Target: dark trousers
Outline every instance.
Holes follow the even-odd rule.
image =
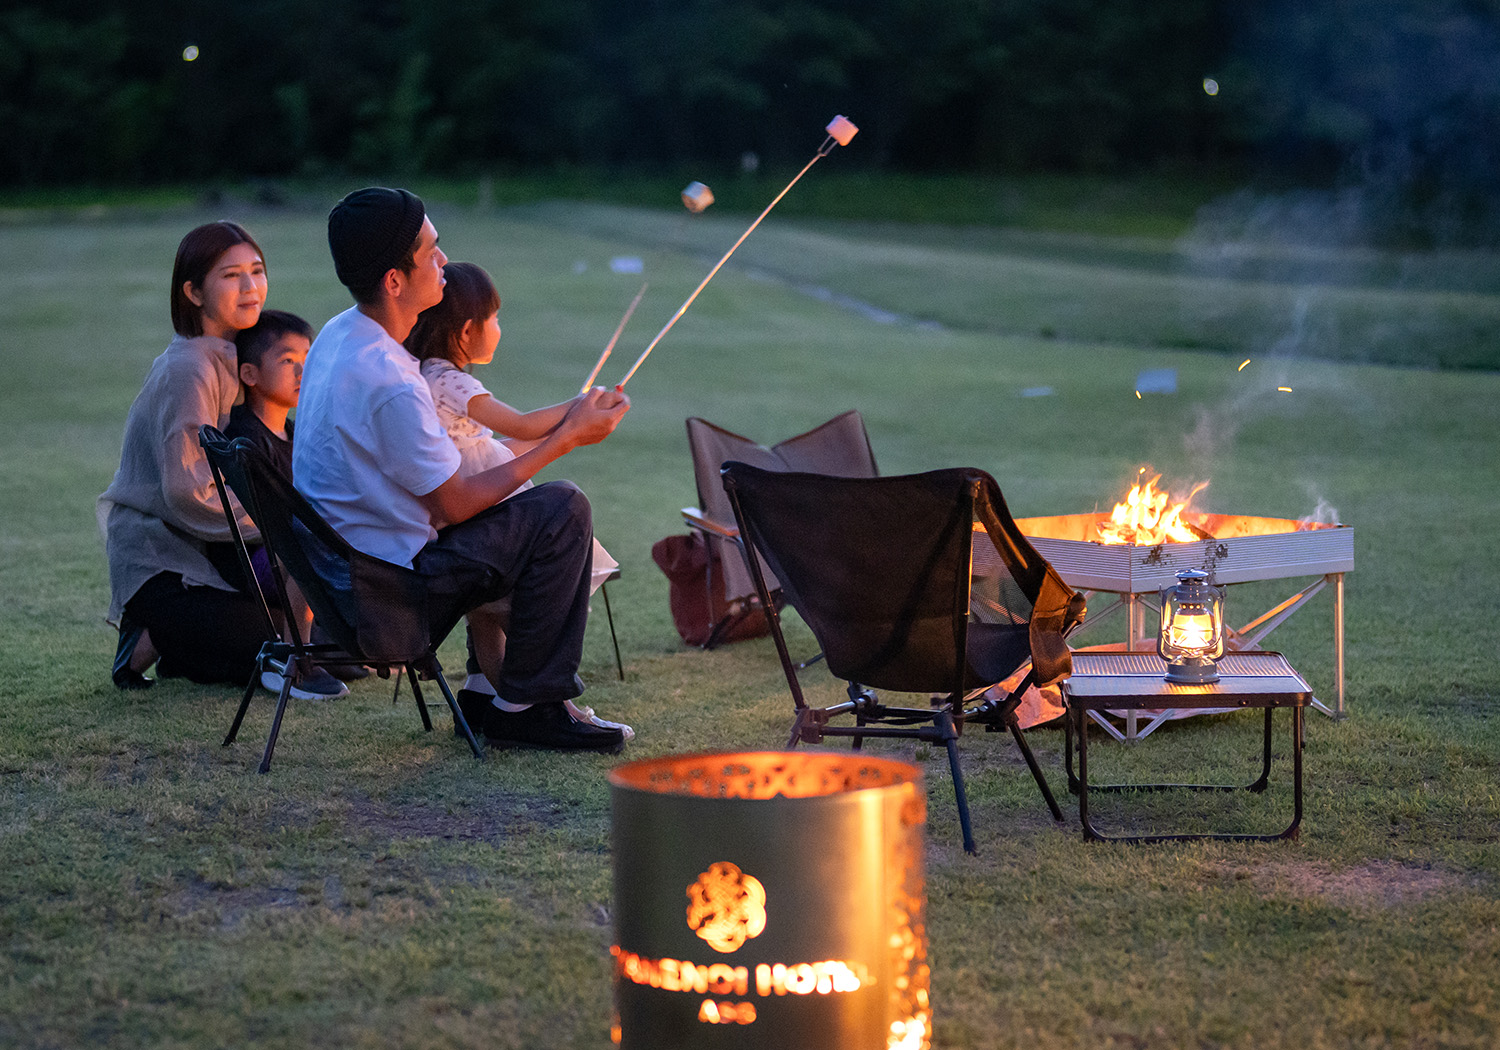
[[[590,506],[586,496],[569,481],[554,481],[523,491],[464,522],[445,529],[417,555],[413,567],[427,579],[429,620],[434,630],[446,634],[465,612],[501,598],[510,598],[510,628],[504,641],[505,657],[500,680],[492,683],[501,697],[513,703],[560,702],[581,695],[584,687],[577,674],[587,621],[593,532]]]
[[[184,677],[199,683],[229,683],[245,685],[263,642],[267,640],[264,617],[254,598],[245,593],[202,586],[185,586],[179,573],[161,573],[147,581],[125,605],[125,615],[146,628],[160,657],[156,670],[163,677]]]

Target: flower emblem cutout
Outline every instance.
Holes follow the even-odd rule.
[[[686,891],[689,902],[686,912],[687,925],[711,947],[722,953],[734,952],[747,941],[762,933],[766,924],[766,896],[764,888],[758,879],[741,871],[735,864],[726,861],[713,863]]]

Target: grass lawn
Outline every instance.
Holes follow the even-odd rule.
[[[1308,716],[1306,817],[1297,842],[1126,847],[1083,844],[1075,820],[1055,828],[1012,745],[999,736],[964,739],[980,857],[963,855],[943,755],[906,743],[877,749],[919,764],[927,775],[929,928],[937,1047],[1493,1047],[1500,1039],[1500,561],[1492,549],[1500,503],[1499,299],[1493,257],[1299,258],[1325,276],[1315,285],[1268,277],[1268,258],[1193,271],[1190,244],[1148,237],[828,221],[791,215],[769,219],[669,334],[629,387],[635,405],[616,435],[552,468],[591,494],[598,536],[625,569],[611,593],[627,674],[619,683],[602,615],[591,622],[583,672],[592,706],[637,727],[627,759],[702,749],[768,749],[782,744],[792,708],[768,640],[699,653],[680,644],[649,549],[695,498],[682,420],[692,414],[771,442],[852,407],[863,411],[883,473],[972,464],[995,474],[1017,516],[1075,513],[1111,503],[1145,462],[1179,485],[1210,477],[1204,510],[1297,518],[1329,504],[1357,533],[1347,607],[1348,719]],[[119,694],[108,683],[107,575],[92,508],[115,468],[125,412],[169,333],[165,295],[175,243],[193,223],[229,214],[250,226],[268,253],[272,304],[321,323],[348,303],[329,265],[322,222],[329,200],[312,209],[237,207],[29,219],[14,213],[0,231],[0,932],[0,1045],[32,1047],[601,1047],[609,1044],[609,768],[618,758],[497,753],[481,765],[448,732],[422,734],[416,713],[379,679],[357,683],[346,700],[293,705],[269,776],[254,774],[271,707],[263,693],[235,747],[220,748],[238,692],[165,680],[145,694]],[[529,408],[575,392],[642,279],[651,287],[602,378],[614,383],[749,219],[596,205],[433,206],[445,251],[489,267],[503,295],[501,353],[480,377],[505,400]],[[1259,719],[1249,715],[1183,720],[1130,748],[1100,739],[1090,753],[1100,775],[1189,778],[1256,762]],[[1155,799],[1139,817],[1096,799],[1100,820],[1274,824],[1289,805],[1284,731],[1268,799],[1227,801],[1207,816]],[[1331,598],[1323,594],[1269,638],[1326,698],[1332,695]],[[1284,582],[1231,588],[1230,618],[1246,621],[1293,590]],[[1042,727],[1029,737],[1063,798],[1060,730]],[[1176,393],[1135,395],[1142,370],[1176,369]],[[805,677],[818,696],[838,688],[816,669]],[[1394,366],[1406,362],[1469,365],[1463,372]],[[643,273],[613,272],[619,257],[639,258]],[[793,616],[793,645],[812,642]]]

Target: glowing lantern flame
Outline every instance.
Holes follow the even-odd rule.
[[[1169,493],[1155,487],[1160,478],[1158,474],[1143,481],[1139,479],[1129,490],[1124,501],[1115,505],[1109,519],[1098,522],[1096,526],[1101,542],[1107,544],[1130,544],[1151,546],[1169,542],[1194,542],[1203,537],[1181,519],[1193,497],[1208,485],[1208,480],[1196,484],[1185,499],[1174,503]],[[1140,473],[1143,477],[1147,471],[1143,467]]]
[[[1171,625],[1171,642],[1175,652],[1188,654],[1198,654],[1208,650],[1213,638],[1213,623],[1205,610],[1184,611],[1173,619]]]

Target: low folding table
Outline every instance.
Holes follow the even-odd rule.
[[[1158,654],[1147,652],[1078,652],[1072,653],[1072,674],[1060,684],[1065,706],[1065,752],[1069,790],[1078,796],[1080,818],[1085,840],[1139,842],[1221,839],[1248,841],[1296,838],[1302,816],[1302,747],[1304,711],[1314,698],[1310,687],[1279,652],[1259,651],[1228,653],[1218,663],[1219,681],[1207,684],[1175,684],[1165,680],[1166,664]],[[1150,784],[1089,785],[1087,762],[1087,720],[1093,712],[1100,718],[1105,711],[1152,711],[1164,709],[1230,709],[1264,708],[1263,768],[1258,779],[1248,785]],[[1218,833],[1164,834],[1124,836],[1101,834],[1090,822],[1088,802],[1090,790],[1113,792],[1174,790],[1263,792],[1268,785],[1271,761],[1272,714],[1276,708],[1289,708],[1292,713],[1294,805],[1293,821],[1281,832],[1272,834]],[[1073,735],[1077,731],[1078,775],[1073,772]]]

